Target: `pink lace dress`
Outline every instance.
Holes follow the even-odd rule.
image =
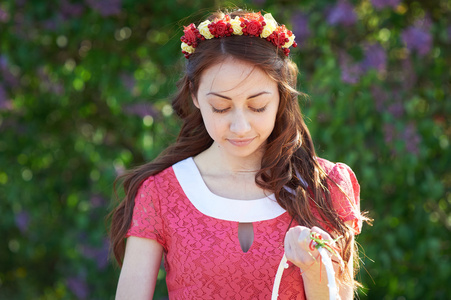
[[[287,212],[279,206],[272,195],[262,199],[241,201],[220,197],[212,193],[205,184],[192,158],[188,158],[144,181],[136,196],[132,223],[127,236],[144,237],[158,241],[164,248],[164,265],[167,273],[166,280],[170,299],[270,299],[273,285],[278,265],[284,253],[283,248],[284,237],[291,219]],[[334,205],[343,221],[353,221],[355,233],[359,233],[362,226],[359,217],[359,185],[352,170],[344,164],[334,164],[326,160],[320,159],[320,163],[332,179],[340,185],[351,201],[333,184],[329,186]],[[279,292],[279,299],[305,299],[303,283],[299,268],[292,264],[284,271]],[[254,233],[254,242],[246,253],[241,249],[238,237],[238,226],[240,222],[253,223]]]

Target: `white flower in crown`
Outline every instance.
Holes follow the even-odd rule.
[[[234,19],[230,20],[230,23],[233,30],[233,34],[236,35],[243,35],[243,33],[241,25],[241,21],[239,17],[237,15]]]
[[[266,24],[264,27],[262,32],[260,36],[263,38],[266,38],[273,33],[274,29],[275,31],[277,27],[278,26],[276,21],[273,17],[271,13],[268,13],[263,16]]]
[[[208,26],[211,22],[208,20],[205,21],[199,24],[197,28],[198,28],[200,34],[206,39],[210,39],[214,38],[214,35],[212,34],[211,33],[208,27]]]
[[[181,44],[181,49],[185,52],[190,54],[194,53],[195,50],[196,49],[183,42]]]
[[[294,42],[295,38],[295,35],[293,34],[290,35],[292,36],[288,36],[289,41],[285,43],[282,47],[283,48],[288,48],[292,46]]]

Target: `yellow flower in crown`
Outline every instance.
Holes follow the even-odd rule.
[[[242,32],[243,27],[241,25],[241,21],[239,17],[237,15],[235,18],[230,21],[232,29],[233,29],[233,34],[236,35],[243,35],[243,30]]]
[[[209,39],[214,38],[214,35],[210,33],[208,26],[211,22],[208,20],[205,21],[199,24],[198,29],[200,33],[205,39]]]
[[[217,18],[212,21],[208,20],[201,22],[197,27],[193,24],[184,27],[184,34],[181,38],[182,44],[182,52],[188,59],[195,51],[195,49],[202,40],[228,37],[234,35],[248,35],[263,38],[271,42],[277,47],[282,49],[287,57],[291,46],[296,47],[295,37],[291,31],[287,30],[284,25],[279,26],[271,14],[269,13],[262,16],[260,12],[255,13],[247,13],[240,17],[236,16],[233,20],[228,13],[221,18]]]
[[[292,46],[295,42],[295,38],[294,34],[291,33],[291,30],[288,34],[287,32],[288,37],[288,41],[286,41],[286,43],[281,47],[284,48],[288,48]]]
[[[264,27],[262,32],[260,36],[263,38],[267,38],[277,27],[277,23],[273,17],[270,13],[264,15],[264,19],[266,24]]]
[[[182,42],[181,46],[182,52],[183,53],[191,54],[194,53],[195,48],[183,42]]]

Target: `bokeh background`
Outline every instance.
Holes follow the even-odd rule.
[[[278,21],[293,29],[299,46],[291,52],[301,71],[299,89],[309,95],[300,101],[319,155],[330,160],[345,162],[353,168],[361,184],[362,210],[368,211],[375,222],[372,227],[366,225],[357,240],[361,245],[362,268],[359,277],[365,288],[359,291],[360,299],[446,299],[450,296],[451,164],[450,143],[451,83],[451,1],[369,0],[237,1],[233,2],[194,0],[41,0],[5,0],[0,5],[0,299],[113,299],[120,269],[109,261],[105,217],[112,207],[113,180],[127,169],[151,160],[177,136],[179,123],[173,115],[170,101],[185,60],[179,49],[182,25],[202,21],[208,13],[220,6],[236,5],[271,12]],[[162,268],[159,277],[155,299],[164,299],[167,295]]]

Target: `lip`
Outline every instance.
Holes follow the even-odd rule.
[[[249,145],[255,138],[249,138],[245,139],[228,139],[228,140],[231,144],[235,146],[242,147]]]

